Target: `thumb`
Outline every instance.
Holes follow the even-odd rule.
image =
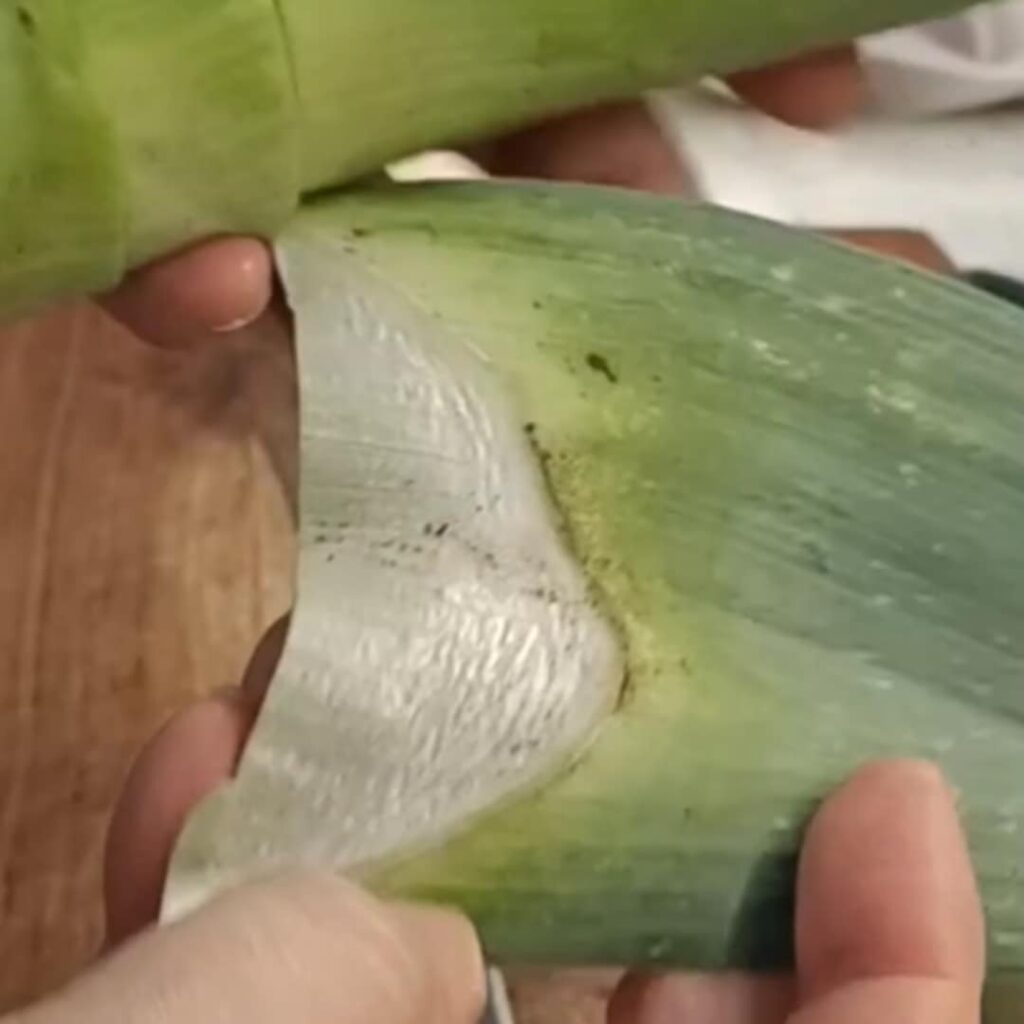
[[[979,1020],[984,963],[984,922],[977,888],[952,792],[935,767],[908,760],[877,763],[863,770],[829,800],[810,827],[800,867],[797,920],[797,957],[803,1009],[791,1019],[791,1024],[853,1024],[898,1021],[902,1024],[968,1024]]]
[[[317,1024],[474,1024],[482,1010],[484,987],[483,960],[472,929],[462,918],[442,910],[385,905],[356,887],[327,874],[293,874],[231,891],[194,915],[164,929],[147,931],[62,992],[19,1016],[17,1024],[89,1024],[116,1020],[124,1024],[237,1024],[278,1024],[282,1021]]]

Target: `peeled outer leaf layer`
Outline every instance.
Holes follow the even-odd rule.
[[[860,763],[877,755],[919,755],[940,761],[960,791],[990,923],[990,963],[1005,1000],[1011,973],[1023,970],[1024,712],[1024,317],[1007,303],[801,234],[706,208],[594,190],[466,186],[391,188],[322,202],[302,215],[278,247],[296,318],[303,397],[303,551],[298,608],[280,673],[235,784],[199,811],[177,855],[166,904],[172,917],[227,884],[276,864],[310,860],[355,872],[386,894],[450,902],[473,915],[491,955],[504,962],[668,964],[695,968],[772,967],[789,961],[792,882],[801,829],[818,801]],[[438,351],[472,395],[514,416],[542,474],[565,543],[591,582],[593,604],[612,625],[625,660],[618,703],[552,776],[538,749],[536,779],[438,837],[428,828],[368,859],[345,811],[377,769],[371,752],[354,777],[349,734],[401,735],[423,723],[385,696],[407,665],[401,632],[386,642],[358,615],[373,603],[374,570],[327,590],[307,587],[350,542],[332,527],[432,507],[431,479],[447,479],[432,430],[387,448],[367,411],[391,403],[383,422],[399,425],[415,394],[429,394]],[[352,628],[376,675],[353,698],[348,675],[316,660],[332,630]],[[324,401],[357,364],[372,366],[388,345],[402,352],[403,377],[359,377],[364,398],[332,408]],[[435,461],[436,478],[380,474],[415,449]],[[462,700],[442,685],[425,711],[443,732]],[[447,530],[416,571],[434,570],[460,538]],[[480,632],[470,644],[505,653],[503,637]],[[498,663],[480,667],[479,686],[491,688]],[[449,608],[443,588],[445,572],[428,600]],[[329,439],[338,458],[330,467],[321,456]]]
[[[752,66],[808,47],[964,7],[964,0],[790,0],[773,4],[741,0],[400,0],[384,3],[345,0],[5,0],[0,7],[0,124],[5,138],[0,168],[0,316],[11,317],[49,298],[114,284],[127,268],[210,235],[242,232],[274,235],[309,191],[354,180],[416,150],[487,134],[554,112],[710,72]]]

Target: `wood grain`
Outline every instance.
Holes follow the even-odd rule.
[[[509,978],[512,1001],[518,1024],[604,1024],[606,1006],[616,984],[621,979],[621,972],[609,970],[578,970],[553,973],[536,971],[513,972]]]
[[[257,638],[290,605],[291,527],[281,476],[287,474],[293,421],[292,362],[281,332],[258,327],[237,338],[175,353],[160,352],[137,341],[93,306],[78,306],[0,333],[0,1008],[8,1008],[58,983],[92,956],[101,938],[100,869],[105,825],[128,765],[142,744],[173,711],[199,695],[237,681]]]

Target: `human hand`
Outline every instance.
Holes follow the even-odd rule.
[[[672,975],[659,977],[631,975],[617,988],[608,1013],[608,1024],[852,1024],[889,1020],[909,1024],[976,1024],[984,969],[984,929],[979,898],[951,793],[935,768],[917,762],[893,761],[867,766],[825,803],[809,829],[801,859],[796,920],[798,968],[796,977]],[[107,881],[110,933],[115,942],[145,926],[155,915],[170,848],[190,808],[231,775],[284,640],[283,623],[260,646],[242,689],[183,712],[148,748],[133,773],[111,832]]]
[[[718,977],[686,975],[627,979],[614,995],[607,1019],[613,1024],[978,1024],[984,971],[984,925],[976,886],[950,791],[935,768],[915,762],[890,762],[868,766],[827,802],[810,827],[801,859],[796,922],[797,969],[795,978]]]
[[[867,766],[825,803],[809,829],[801,859],[798,884],[796,977],[631,975],[617,987],[608,1012],[608,1024],[856,1024],[875,1020],[917,1024],[977,1024],[984,967],[984,930],[980,903],[951,793],[933,766],[897,760]],[[158,990],[168,993],[161,1024],[184,1024],[186,1014],[211,1021],[246,1016],[253,1021],[342,1019],[387,1024],[429,1020],[438,1006],[437,1024],[471,1024],[483,998],[480,954],[466,922],[440,911],[386,907],[336,879],[312,877],[287,879],[231,895],[190,921],[136,941],[60,998],[35,1008],[16,1024],[82,1024],[97,1015],[132,1022],[135,1003]],[[195,805],[232,775],[286,634],[282,622],[259,647],[242,690],[228,692],[182,713],[150,744],[133,771],[111,828],[106,875],[109,938],[116,947],[154,921],[170,853],[184,820]],[[395,1007],[390,1018],[363,1008]]]
[[[293,874],[233,890],[188,919],[132,940],[63,991],[9,1019],[9,1024],[186,1024],[280,1024],[292,1021],[301,1024],[477,1024],[483,1000],[482,963],[470,927],[457,916],[423,908],[387,906],[331,875]]]
[[[273,263],[269,248],[258,238],[226,237],[209,241],[132,272],[116,291],[104,297],[103,306],[138,336],[163,347],[172,348],[191,346],[198,340],[231,333],[251,324],[267,309],[272,293]]]
[[[483,1003],[484,981],[482,956],[470,924],[454,914],[439,909],[385,904],[330,874],[292,874],[234,890],[182,922],[129,938],[155,918],[164,867],[181,820],[195,801],[226,777],[251,719],[251,707],[242,695],[234,694],[183,713],[152,745],[133,774],[112,835],[108,868],[108,905],[112,951],[99,964],[60,993],[4,1021],[8,1024],[191,1024],[283,1024],[477,1024]]]

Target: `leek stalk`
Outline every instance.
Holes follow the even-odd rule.
[[[0,16],[0,311],[8,317],[63,295],[111,287],[134,265],[215,233],[273,235],[297,327],[303,428],[299,601],[283,660],[235,783],[206,803],[188,826],[169,878],[165,916],[177,917],[232,883],[281,864],[327,863],[387,894],[450,901],[472,915],[498,961],[770,968],[789,962],[792,867],[803,823],[821,796],[866,757],[917,753],[940,762],[960,789],[989,918],[995,1019],[1011,1019],[1024,969],[1024,914],[1019,896],[1024,754],[1024,445],[1024,316],[979,293],[776,227],[710,210],[599,190],[493,186],[389,188],[320,196],[414,150],[498,132],[542,115],[706,72],[727,71],[962,5],[952,0],[755,4],[749,0],[403,0],[394,4],[280,0],[7,0]]]
[[[957,0],[790,0],[772,5],[742,0],[399,0],[391,3],[319,0],[5,0],[0,13],[0,314],[11,317],[50,299],[111,286],[132,266],[209,235],[244,232],[275,235],[310,191],[354,180],[418,149],[505,129],[552,111],[630,93],[705,72],[750,65],[888,24],[941,13],[965,5]]]
[[[284,234],[277,249],[296,323],[303,401],[302,546],[297,609],[283,659],[236,782],[198,811],[177,854],[165,910],[172,918],[240,879],[292,862],[330,864],[391,895],[441,900],[469,911],[500,962],[611,963],[765,969],[789,962],[791,884],[801,830],[817,801],[862,761],[881,754],[920,755],[940,762],[960,791],[990,922],[990,965],[1003,986],[1024,968],[1020,838],[1024,828],[1024,545],[1024,314],[971,289],[775,226],[700,207],[600,190],[486,185],[393,187],[320,201]]]

